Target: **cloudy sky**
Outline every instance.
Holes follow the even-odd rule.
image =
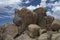
[[[25,7],[32,11],[33,10],[40,7],[46,7],[48,11],[46,12],[48,16],[49,15],[53,16],[57,19],[60,19],[60,0],[0,0],[0,25],[7,23],[13,23],[13,21],[14,13],[15,9],[20,9]]]

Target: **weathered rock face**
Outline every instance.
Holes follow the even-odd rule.
[[[46,23],[46,19],[44,18],[43,17],[41,21],[40,19],[40,22],[37,24],[43,29],[45,29],[47,24]]]
[[[28,35],[32,38],[38,37],[40,34],[39,33],[40,27],[39,26],[34,24],[30,24],[28,27]]]
[[[36,13],[32,12],[29,10],[25,8],[24,8],[20,10],[18,10],[15,12],[15,16],[13,21],[16,25],[20,25],[19,26],[24,24],[27,25],[36,23],[37,16]]]
[[[46,21],[46,27],[47,31],[51,31],[52,29],[51,30],[51,25],[54,20],[54,17],[50,16],[46,16],[44,17]]]
[[[14,24],[6,24],[5,26],[6,30],[5,28],[5,34],[7,34],[13,37],[14,38],[18,33],[18,29],[16,25]]]
[[[47,33],[43,33],[45,34],[41,34],[38,39],[39,40],[47,40],[47,35],[48,37]]]
[[[2,26],[0,26],[0,40],[3,40],[3,38],[5,31],[4,25]]]
[[[46,8],[43,8],[41,7],[34,10],[34,13],[35,11],[38,15],[42,16],[46,16],[46,10],[47,12]]]
[[[45,30],[46,26],[51,25],[54,19],[54,17],[50,16],[44,16],[46,17],[42,18],[41,22],[39,22],[39,26],[40,24],[41,28],[44,28]]]
[[[7,35],[4,36],[4,40],[14,40],[12,36],[10,35],[5,34]]]
[[[59,21],[55,19],[52,24],[51,26],[52,30],[56,30],[55,31],[60,29],[60,21]]]
[[[44,8],[41,7],[34,10],[34,12],[36,12],[38,16],[37,23],[37,24],[40,23],[43,17],[46,16],[46,11],[48,11]]]

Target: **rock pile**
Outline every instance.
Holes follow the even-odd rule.
[[[46,11],[48,11],[44,8],[40,7],[41,8],[38,8],[34,10],[33,11],[33,12],[25,8],[20,9],[22,10],[17,10],[15,11],[15,15],[13,20],[13,24],[9,24],[9,23],[4,25],[0,27],[0,40],[59,40],[60,39],[60,35],[59,32],[55,32],[58,31],[60,28],[60,21],[58,21],[55,19],[53,19],[55,18],[51,16],[47,16]],[[57,36],[57,34],[58,34],[58,35]],[[56,36],[55,37],[55,35],[56,35]]]

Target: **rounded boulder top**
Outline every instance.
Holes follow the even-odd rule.
[[[34,10],[32,10],[38,14],[42,14],[46,16],[46,13],[47,9],[42,7],[38,8]]]
[[[39,28],[41,27],[35,24],[31,24],[27,27],[32,28],[34,29],[35,28]]]

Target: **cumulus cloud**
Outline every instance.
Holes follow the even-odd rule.
[[[7,15],[7,17],[6,15],[2,17],[0,15],[0,18],[6,18],[9,17],[7,18],[12,18],[14,16],[12,16],[14,12],[15,9],[21,9],[22,8],[21,3],[22,5],[22,0],[0,0],[0,10],[1,8],[0,13],[8,14]],[[9,15],[9,16],[8,17],[8,15]]]
[[[22,2],[22,0],[0,0],[0,7],[1,5],[5,6],[13,4],[17,4]]]
[[[22,4],[22,0],[0,0],[0,8],[4,8],[7,6],[15,8],[20,8],[21,4]],[[19,5],[20,5],[20,6],[19,7]],[[6,9],[7,9],[8,8],[6,8]]]
[[[0,14],[1,12],[7,12],[7,17],[10,17],[10,18],[14,16],[11,16],[13,12],[14,13],[14,9],[21,9],[21,8],[24,8],[22,7],[22,3],[26,3],[26,4],[30,3],[30,0],[27,0],[25,2],[23,2],[23,0],[0,0],[0,8],[1,10],[0,10]],[[40,7],[47,7],[47,6],[53,9],[51,9],[53,11],[53,14],[51,13],[51,11],[47,11],[47,15],[51,15],[54,16],[54,17],[59,19],[60,16],[59,15],[60,15],[60,0],[53,3],[52,2],[56,0],[50,0],[50,3],[46,3],[47,0],[41,0],[41,2],[40,5],[34,6],[33,5],[28,6],[27,8],[30,10],[33,10]],[[6,18],[6,16],[4,16],[3,18]],[[2,17],[0,17],[1,19]],[[8,15],[10,15],[8,16]],[[33,0],[32,0],[33,1]],[[10,8],[10,9],[9,9]],[[5,13],[6,14],[6,13]],[[13,14],[14,15],[14,14]]]
[[[60,19],[60,0],[59,2],[57,1],[54,3],[49,3],[49,5],[46,5],[50,7],[52,6],[53,15],[51,14],[53,16],[57,19]],[[47,14],[49,14],[48,11]]]
[[[46,7],[47,6],[46,3],[47,0],[41,0],[41,1],[40,5],[35,6],[31,5],[27,7],[29,10],[33,10],[40,7]]]

